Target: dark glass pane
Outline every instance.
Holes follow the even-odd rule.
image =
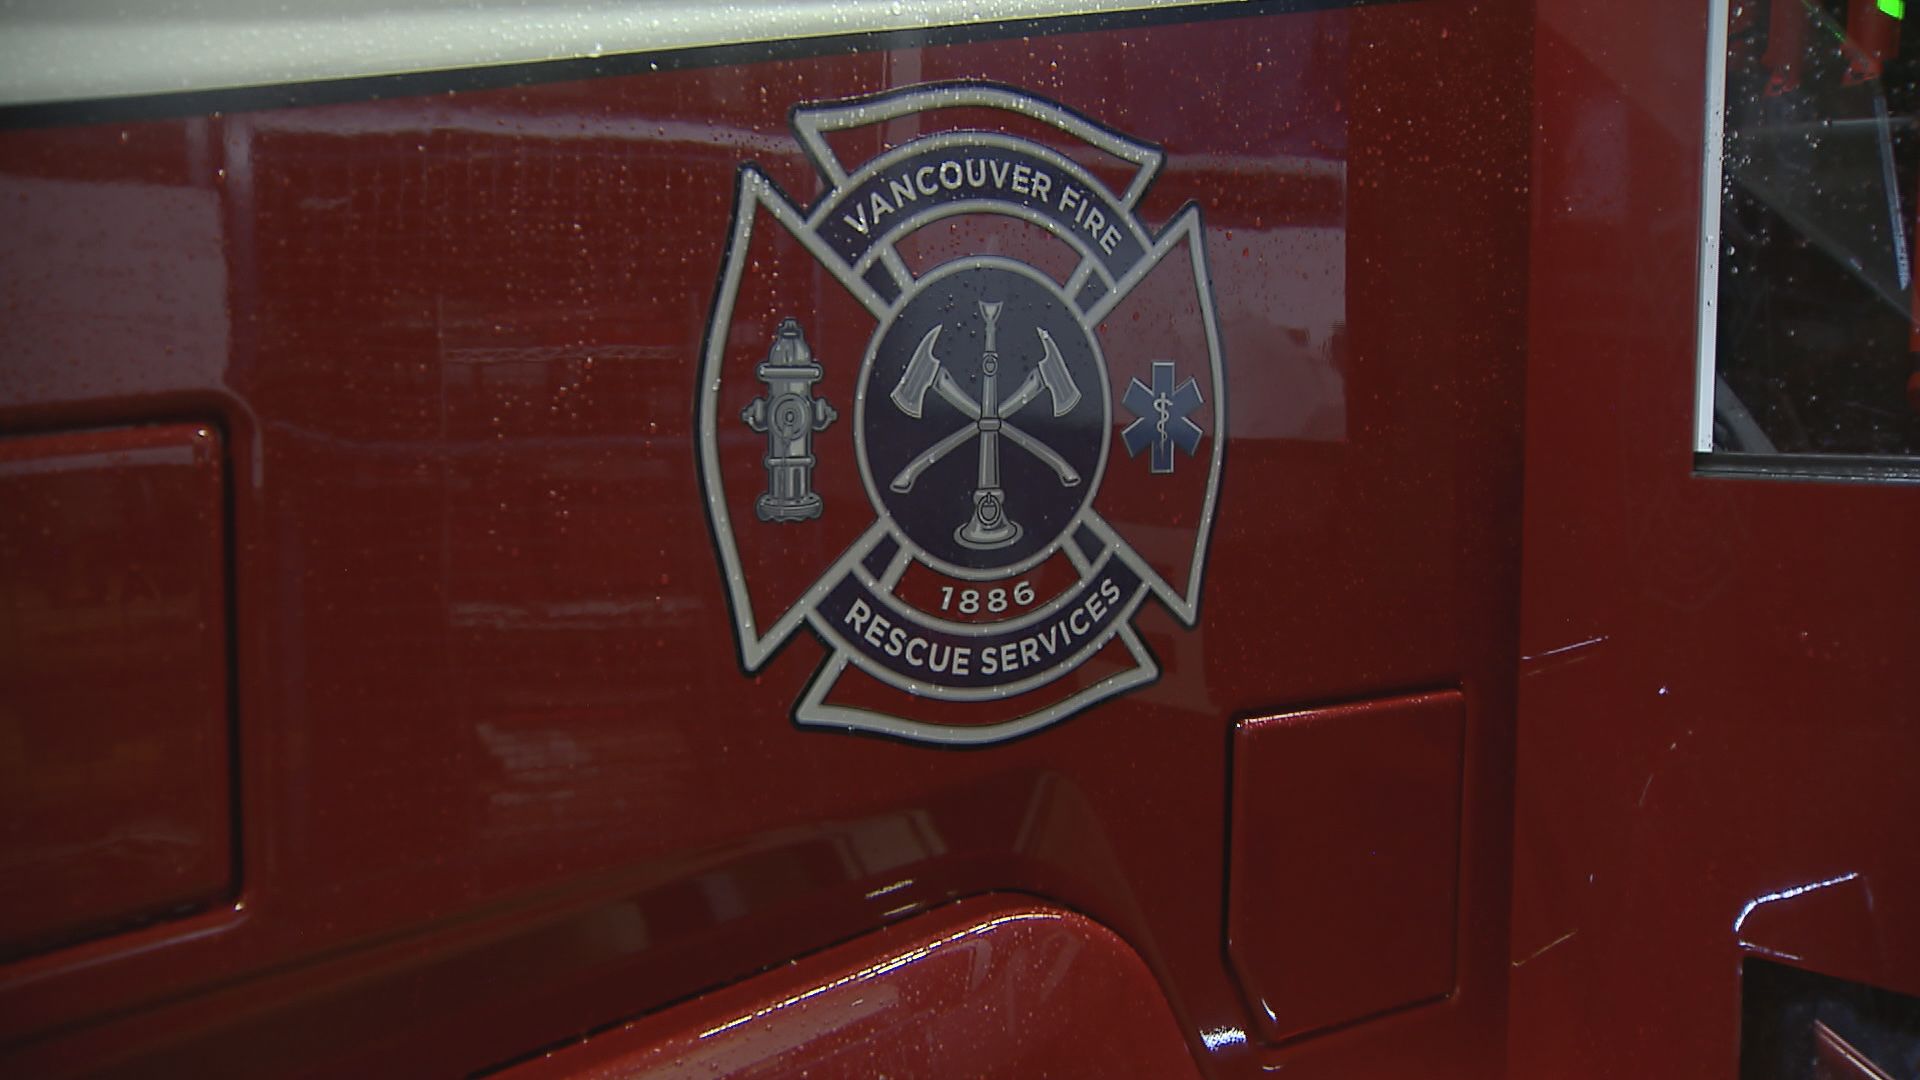
[[[1914,211],[1920,180],[1920,32],[1905,25],[1902,5],[1891,0],[1733,0],[1728,22],[1722,203],[1720,223],[1713,450],[1758,453],[1864,455],[1920,455],[1920,382],[1915,363]]]
[[[1749,957],[1742,964],[1740,1080],[1920,1080],[1920,998]]]

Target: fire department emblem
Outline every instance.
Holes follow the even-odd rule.
[[[965,82],[795,109],[793,150],[740,166],[732,225],[704,350],[697,408],[700,473],[744,669],[758,674],[804,626],[827,652],[793,709],[796,721],[948,744],[981,744],[1017,737],[1156,679],[1160,671],[1138,625],[1157,606],[1162,633],[1195,624],[1224,451],[1225,385],[1199,207],[1188,204],[1155,229],[1139,208],[1164,159],[1161,151],[1062,107],[1008,88]],[[786,191],[819,189],[806,207]]]

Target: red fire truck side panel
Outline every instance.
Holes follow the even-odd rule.
[[[1505,1052],[1527,193],[1529,20],[1523,5],[1440,0],[1307,11],[1210,9],[1190,19],[981,32],[976,40],[839,42],[765,59],[746,52],[550,81],[289,107],[180,104],[174,116],[0,131],[4,231],[33,241],[7,250],[0,426],[15,433],[203,418],[220,424],[231,462],[240,897],[181,919],[32,956],[0,969],[0,1042],[9,1071],[471,1071],[504,1065],[969,895],[1011,891],[1042,897],[1111,929],[1152,971],[1192,1054],[1215,1076],[1490,1076]],[[1226,461],[1196,627],[1146,608],[1138,622],[1160,680],[1015,742],[966,752],[797,726],[790,716],[823,654],[803,633],[754,673],[742,672],[693,449],[697,374],[741,163],[751,160],[803,204],[820,193],[788,127],[793,104],[964,78],[1016,86],[1163,148],[1168,162],[1139,211],[1158,228],[1190,201],[1201,207],[1229,394]],[[1225,952],[1231,733],[1239,718],[1456,686],[1464,705],[1454,983],[1434,1002],[1282,1047],[1265,1043]]]

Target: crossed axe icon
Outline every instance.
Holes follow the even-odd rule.
[[[998,355],[995,330],[1003,302],[977,301],[986,330],[980,401],[976,401],[961,388],[933,350],[943,327],[936,324],[921,340],[890,398],[905,415],[920,420],[927,391],[931,389],[969,419],[967,424],[935,443],[902,468],[889,485],[895,492],[908,493],[922,473],[974,438],[979,440],[979,465],[971,518],[956,530],[956,540],[966,547],[985,550],[1007,546],[1018,540],[1023,529],[1006,515],[1000,478],[999,439],[1003,436],[1051,468],[1065,487],[1079,485],[1082,477],[1062,455],[1012,423],[1010,418],[1044,392],[1051,396],[1053,416],[1065,416],[1079,402],[1081,394],[1054,340],[1043,327],[1037,329],[1043,352],[1035,370],[1004,401],[997,396]]]

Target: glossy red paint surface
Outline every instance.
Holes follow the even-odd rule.
[[[981,897],[938,909],[508,1070],[511,1080],[690,1076],[725,1078],[795,1076],[852,1078],[942,1076],[1006,1077],[1145,1076],[1176,1078],[1200,1075],[1153,975],[1138,955],[1109,930],[1081,915],[1012,898]]]
[[[1228,910],[1228,955],[1255,1009],[1262,1036],[1277,1042],[1445,997],[1453,991],[1464,705],[1458,692],[1444,691],[1245,720],[1235,728]]]
[[[204,906],[231,890],[232,847],[223,477],[220,438],[202,425],[172,425],[0,438],[0,774],[0,955],[13,957]]]
[[[1758,482],[1695,474],[1691,446],[1706,28],[1702,13],[1650,1],[1600,7],[1555,1],[1539,5],[1531,362],[1528,371],[1526,522],[1510,1063],[1514,1076],[1734,1075],[1738,1053],[1739,971],[1743,955],[1771,955],[1799,967],[1911,993],[1920,987],[1920,862],[1913,855],[1920,800],[1909,765],[1920,758],[1920,667],[1913,652],[1920,635],[1920,492],[1900,484]]]
[[[12,1071],[236,1069],[290,1059],[322,1073],[484,1070],[961,897],[1016,889],[1087,914],[1133,945],[1161,985],[1189,1047],[1213,1076],[1489,1075],[1504,1052],[1524,258],[1528,30],[1524,7],[1445,0],[649,72],[489,91],[0,135],[7,248],[0,426],[44,428],[206,412],[231,433],[242,816],[242,900],[231,909],[14,964],[0,972],[0,1043]],[[740,675],[696,478],[690,429],[695,373],[738,164],[753,157],[793,192],[813,192],[786,127],[792,103],[949,78],[987,78],[1041,93],[1168,151],[1143,213],[1157,223],[1191,199],[1204,207],[1231,395],[1228,460],[1197,630],[1151,614],[1141,627],[1164,672],[1159,682],[1020,742],[965,754],[794,727],[788,713],[820,655],[803,639],[754,678]],[[1261,1046],[1225,949],[1229,745],[1236,718],[1435,685],[1461,685],[1467,701],[1455,996],[1280,1050]],[[1314,183],[1250,182],[1311,160]]]

